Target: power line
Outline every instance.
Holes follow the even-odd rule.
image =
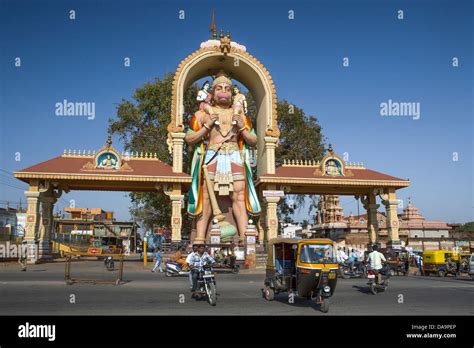
[[[0,182],[0,185],[3,185],[11,187],[16,189],[23,190],[24,192],[25,188],[17,187],[18,186],[8,185],[10,184]]]
[[[354,204],[352,203],[357,202],[357,201],[355,198],[354,200],[347,202],[340,207],[344,207],[350,204]]]
[[[5,177],[3,178],[11,180],[17,182],[19,182],[17,181],[19,180],[14,177],[5,175],[5,174],[0,173],[0,176]]]
[[[2,204],[2,202],[5,203],[23,204],[25,203],[25,201],[21,201],[5,200],[0,200],[0,204]]]

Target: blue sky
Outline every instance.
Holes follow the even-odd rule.
[[[21,1],[1,0],[0,23],[1,28],[0,129],[0,207],[7,201],[19,202],[27,185],[10,177],[8,172],[21,169],[61,154],[64,149],[99,149],[105,142],[108,119],[115,116],[115,107],[123,98],[129,99],[136,88],[156,77],[175,70],[179,62],[209,37],[210,14],[215,8],[217,27],[232,31],[232,39],[247,46],[249,52],[263,62],[273,76],[279,98],[288,100],[318,118],[326,137],[338,153],[348,152],[350,161],[363,162],[366,167],[412,181],[411,187],[399,191],[399,198],[412,197],[413,202],[427,218],[458,222],[474,221],[473,174],[473,72],[472,68],[473,6],[472,1],[237,1]],[[60,199],[60,208],[74,198],[77,205],[114,210],[119,218],[128,218],[129,199],[125,193],[73,192]],[[93,121],[83,117],[56,117],[54,104],[63,100],[96,102],[96,116]],[[421,117],[417,120],[407,117],[380,117],[380,104],[389,100],[420,103]],[[351,197],[342,200],[346,213],[357,212],[357,205]],[[131,57],[131,67],[123,67],[123,57]],[[76,11],[76,19],[72,22],[67,15],[71,9]],[[21,57],[21,68],[14,67],[14,57]],[[452,57],[459,58],[459,68],[452,67]],[[404,10],[404,20],[397,19],[397,10]],[[349,57],[349,67],[342,67],[343,57]],[[179,10],[185,10],[185,20],[179,20]],[[294,20],[287,18],[290,10],[294,10]],[[21,161],[15,161],[15,153],[21,153]],[[458,153],[458,161],[453,161],[453,152]]]

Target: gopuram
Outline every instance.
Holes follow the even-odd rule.
[[[155,154],[145,153],[124,154],[117,151],[109,140],[103,148],[96,151],[66,150],[62,155],[14,173],[15,177],[29,184],[29,189],[25,193],[28,204],[25,240],[39,244],[39,259],[51,258],[52,210],[61,193],[77,190],[130,191],[154,192],[168,195],[172,206],[171,225],[173,242],[183,240],[182,226],[183,214],[190,214],[195,220],[195,229],[184,233],[192,242],[235,243],[246,246],[248,252],[278,236],[279,224],[277,213],[278,203],[288,194],[350,195],[359,198],[367,212],[370,243],[376,243],[378,235],[377,210],[381,203],[386,209],[389,244],[399,245],[397,207],[396,190],[409,186],[410,181],[371,170],[360,163],[347,163],[329,146],[323,159],[302,158],[286,161],[280,166],[276,166],[275,152],[279,141],[276,89],[270,73],[260,61],[249,53],[246,47],[232,40],[230,34],[217,36],[214,29],[211,39],[201,43],[200,47],[180,62],[175,73],[172,89],[170,121],[168,127],[168,144],[173,160],[171,166],[161,161]],[[196,107],[189,123],[184,120],[184,93],[193,84],[206,77],[209,82],[205,83],[197,96]],[[254,122],[248,118],[245,98],[235,81],[246,87],[254,99],[257,110]],[[193,147],[191,173],[183,172],[183,146]],[[184,206],[184,193],[188,193],[187,207]]]

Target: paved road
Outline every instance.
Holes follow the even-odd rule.
[[[84,284],[66,285],[64,279],[64,263],[54,263],[29,266],[28,272],[20,272],[17,264],[0,264],[0,314],[7,315],[49,314],[74,315],[102,314],[131,315],[141,314],[148,315],[226,314],[235,315],[323,315],[311,301],[297,298],[293,304],[288,303],[288,297],[284,294],[277,295],[276,300],[272,302],[265,301],[261,295],[264,273],[243,271],[238,275],[228,274],[217,275],[218,289],[218,304],[213,308],[204,301],[196,301],[190,298],[188,277],[169,277],[143,270],[143,266],[139,262],[125,262],[125,272],[124,279],[129,281],[121,286]],[[329,315],[474,315],[474,280],[464,279],[408,276],[410,277],[393,277],[388,291],[375,296],[368,293],[365,279],[340,279],[332,303]],[[72,272],[75,277],[81,276],[89,278],[114,277],[117,272],[104,271],[102,263],[97,261],[78,261],[73,264]],[[71,294],[75,296],[75,303],[70,303]],[[184,303],[180,303],[180,295],[184,295]]]

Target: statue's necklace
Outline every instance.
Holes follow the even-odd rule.
[[[232,120],[233,113],[233,109],[231,108],[229,109],[222,109],[218,111],[219,115],[218,119],[219,123],[217,128],[219,132],[223,137],[227,137],[228,135],[231,131],[233,127]]]

